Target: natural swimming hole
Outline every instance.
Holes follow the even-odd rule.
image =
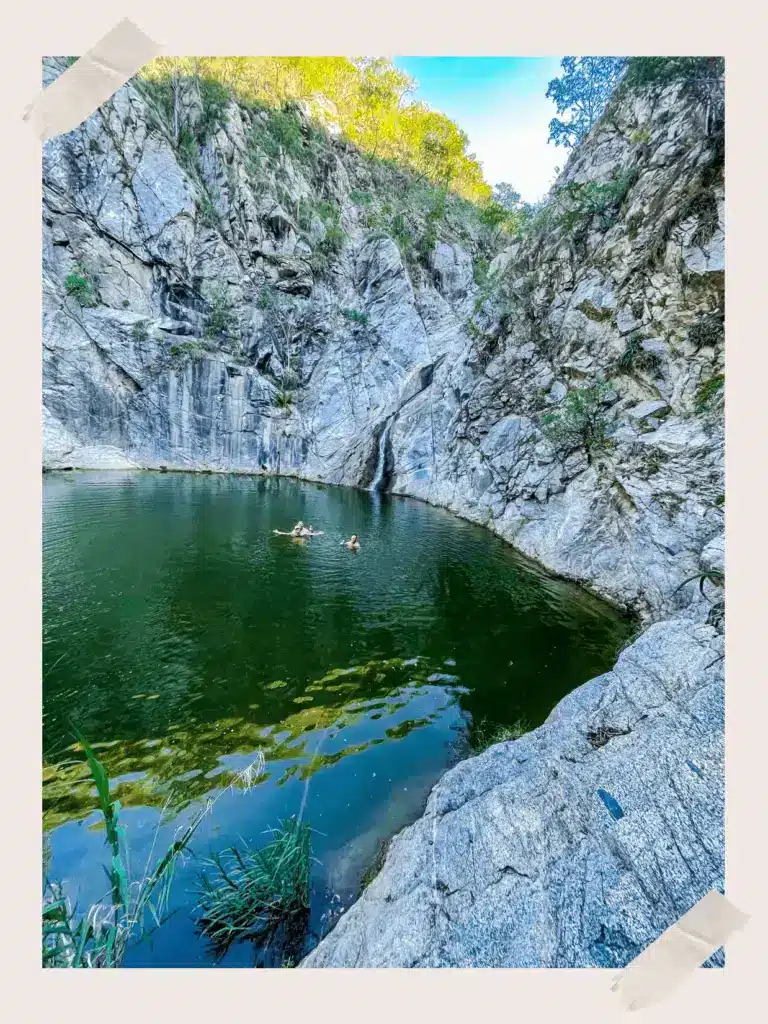
[[[173,880],[169,919],[127,953],[124,966],[273,966],[281,954],[241,940],[222,952],[198,932],[196,891],[204,859],[237,843],[256,849],[269,839],[268,830],[301,811],[313,831],[309,913],[296,957],[307,951],[355,899],[387,839],[420,815],[431,787],[452,764],[471,753],[470,742],[523,720],[535,728],[569,690],[610,668],[632,625],[608,605],[523,559],[492,533],[416,500],[279,478],[137,472],[46,473],[43,486],[43,825],[48,851],[47,870],[82,908],[104,900],[108,851],[92,782],[72,729],[86,736],[109,773],[132,865],[144,866],[151,849],[163,850],[209,798],[214,800]],[[289,529],[300,519],[325,533],[300,544],[271,532]],[[249,785],[238,776],[262,753],[265,771]],[[361,550],[352,554],[342,544],[352,533],[360,536]]]

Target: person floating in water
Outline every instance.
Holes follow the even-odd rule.
[[[306,529],[302,521],[298,521],[292,530],[287,532],[274,529],[273,533],[277,535],[296,537],[301,537]]]
[[[359,551],[360,547],[359,541],[357,535],[353,535],[349,540],[344,543],[347,549],[351,551]]]
[[[311,525],[307,527],[302,521],[298,521],[291,531],[287,532],[274,529],[273,533],[277,535],[288,536],[295,538],[302,538],[323,535],[323,531],[314,531]]]

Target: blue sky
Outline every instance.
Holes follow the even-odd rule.
[[[458,123],[470,138],[470,149],[482,163],[486,180],[493,185],[500,181],[510,182],[527,202],[536,201],[544,195],[554,179],[556,167],[564,165],[568,152],[547,142],[549,120],[557,114],[554,104],[545,97],[548,82],[560,72],[559,57],[525,58],[488,57],[398,57],[392,61],[402,70],[417,80],[419,87],[413,98],[424,100],[433,108],[441,111]]]

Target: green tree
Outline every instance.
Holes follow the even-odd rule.
[[[210,310],[205,320],[204,336],[209,339],[235,340],[238,336],[238,323],[233,304],[224,288],[219,285],[212,294],[210,302]]]
[[[627,69],[625,77],[626,87],[639,87],[647,85],[663,85],[676,81],[686,81],[693,84],[709,84],[719,82],[724,73],[724,59],[720,57],[632,57],[627,60]]]
[[[305,57],[157,58],[141,69],[140,79],[149,85],[176,144],[189,143],[190,131],[185,129],[181,98],[184,78],[195,78],[200,85],[203,116],[194,134],[208,137],[227,116],[224,91],[245,105],[288,109],[288,104],[302,103],[319,120],[336,125],[347,139],[376,158],[394,161],[421,174],[432,183],[446,188],[473,202],[485,202],[492,194],[476,158],[468,149],[468,138],[453,121],[425,104],[409,100],[416,82],[384,58]]]
[[[567,120],[554,118],[550,121],[548,141],[567,147],[573,146],[585,137],[601,115],[625,68],[627,59],[623,57],[584,57],[566,56],[561,62],[563,74],[549,82],[545,96],[555,102],[558,114],[568,113]]]
[[[573,389],[568,392],[560,409],[556,412],[545,414],[540,423],[542,432],[558,451],[564,455],[580,449],[584,451],[591,465],[594,453],[609,446],[608,425],[605,406],[609,398],[610,389],[605,381],[599,380],[595,385]]]
[[[493,201],[508,211],[520,209],[521,199],[520,193],[510,184],[505,182],[501,182],[494,185],[492,196]]]

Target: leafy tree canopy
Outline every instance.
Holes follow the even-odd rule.
[[[520,193],[510,184],[506,182],[501,182],[494,186],[492,197],[494,201],[508,211],[516,210],[519,206],[521,201]]]
[[[445,115],[409,98],[415,88],[415,81],[384,58],[306,57],[181,57],[155,59],[140,72],[145,79],[166,81],[177,76],[197,76],[203,81],[220,83],[237,100],[246,105],[252,102],[278,108],[289,102],[307,103],[313,114],[329,126],[334,126],[350,141],[372,156],[397,161],[431,181],[475,202],[484,202],[492,196],[490,186],[485,182],[480,163],[468,149],[468,137]]]
[[[575,145],[585,137],[601,115],[625,68],[627,59],[623,57],[582,57],[566,56],[561,62],[563,74],[549,82],[546,96],[555,102],[558,114],[568,114],[567,119],[553,118],[549,126],[549,141],[567,147]]]
[[[632,57],[628,59],[624,85],[628,87],[640,87],[646,85],[663,85],[676,81],[685,81],[695,84],[717,82],[724,75],[724,59],[720,57],[701,56],[691,57],[675,56],[673,57]]]

